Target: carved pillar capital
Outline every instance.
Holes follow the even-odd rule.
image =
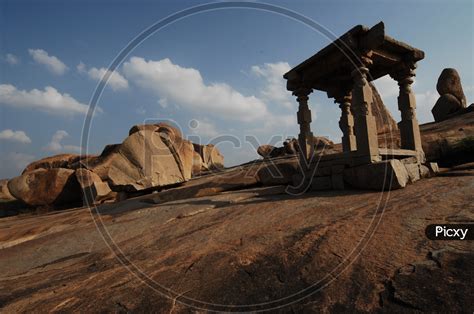
[[[292,94],[297,97],[297,100],[298,102],[303,101],[307,101],[309,97],[307,96],[312,93],[313,89],[312,88],[304,87],[300,87],[295,90],[294,90]]]
[[[404,91],[408,93],[411,92],[411,85],[414,81],[414,77],[416,76],[415,72],[416,66],[417,68],[416,63],[412,62],[405,62],[402,67],[397,70],[397,71],[390,74],[390,75],[393,79],[397,81],[401,91]]]

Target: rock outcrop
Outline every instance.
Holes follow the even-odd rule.
[[[54,168],[50,169],[38,169],[32,170],[12,179],[8,183],[8,188],[11,194],[16,198],[31,206],[39,206],[62,205],[70,203],[76,203],[81,201],[81,190],[76,178],[74,170],[62,168]]]
[[[217,148],[212,144],[204,145],[193,143],[193,147],[195,152],[201,157],[202,163],[202,167],[201,171],[214,170],[218,170],[224,168],[224,157]]]
[[[398,131],[398,127],[396,122],[384,104],[382,99],[375,86],[370,82],[369,84],[372,90],[373,100],[371,107],[372,114],[375,118],[377,129],[378,134],[389,132],[394,132]]]
[[[97,230],[88,210],[70,210],[57,215],[16,217],[0,220],[0,304],[4,313],[33,312],[186,312],[275,311],[275,303],[279,312],[312,313],[404,313],[441,312],[472,313],[474,309],[474,259],[471,241],[431,241],[425,237],[425,227],[432,223],[448,224],[472,221],[472,180],[474,173],[472,168],[420,181],[409,188],[387,192],[326,191],[297,196],[288,195],[282,187],[258,187],[253,180],[229,170],[186,182],[196,188],[187,192],[180,187],[114,204],[102,204],[94,216],[104,224]],[[125,257],[136,266],[127,268],[116,259]],[[102,236],[110,237],[117,249],[112,252]],[[228,187],[227,192],[205,196]],[[147,201],[163,196],[157,203]],[[135,278],[140,275],[149,285]]]
[[[456,69],[450,68],[445,68],[441,73],[438,79],[436,87],[437,90],[440,95],[450,94],[456,97],[463,107],[466,107],[466,98],[462,88],[461,79]]]
[[[61,154],[41,159],[28,165],[21,176],[1,184],[2,192],[0,196],[5,198],[14,197],[31,206],[53,206],[76,202],[81,200],[83,195],[87,195],[89,204],[102,202],[121,198],[124,193],[131,193],[162,188],[182,183],[205,171],[223,168],[224,159],[217,148],[213,145],[195,145],[191,142],[182,138],[182,134],[178,128],[164,123],[147,125],[136,125],[131,128],[128,136],[122,143],[107,145],[99,156],[83,156],[71,154]]]
[[[172,143],[167,140],[163,140],[159,133],[152,128],[145,128],[129,135],[118,148],[92,166],[87,166],[88,169],[98,174],[100,178],[108,183],[112,190],[119,191],[134,192],[183,182],[190,177],[190,172],[187,176],[180,168],[180,158]]]
[[[113,201],[116,199],[117,193],[112,191],[107,183],[102,181],[98,175],[93,172],[88,170],[84,168],[80,168],[75,171],[76,178],[82,190],[83,199],[85,203],[90,205],[95,204],[99,204],[105,201]]]
[[[276,157],[280,155],[285,152],[283,152],[277,151],[277,147],[268,144],[264,144],[264,145],[259,146],[257,150],[257,153],[264,158],[269,158]]]
[[[439,122],[447,119],[457,114],[464,112],[463,108],[466,108],[466,98],[464,94],[459,74],[455,69],[449,68],[445,68],[440,75],[436,87],[440,97],[432,109],[433,116],[436,122]]]
[[[334,147],[334,142],[325,137],[322,137],[314,136],[313,142],[316,150],[323,149],[330,149]]]

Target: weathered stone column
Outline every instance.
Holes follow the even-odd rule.
[[[352,91],[352,110],[354,114],[354,126],[356,138],[357,151],[357,155],[369,163],[380,159],[378,145],[376,123],[371,111],[372,95],[372,91],[368,83],[367,78],[368,68],[364,67],[359,67],[352,72],[352,76],[354,80],[354,85]]]
[[[338,103],[341,110],[341,116],[339,122],[339,126],[343,134],[342,141],[343,151],[346,152],[353,151],[357,150],[356,139],[354,132],[354,118],[351,109],[351,94],[349,90],[348,92],[343,95],[335,97],[335,102]]]
[[[414,81],[416,63],[412,63],[410,64],[406,64],[404,69],[395,74],[390,75],[397,81],[399,86],[398,107],[401,113],[401,120],[398,124],[400,132],[401,142],[401,148],[404,149],[414,150],[423,153],[419,125],[416,116],[416,101],[415,96],[411,88],[411,85]]]
[[[297,100],[299,104],[299,109],[297,113],[297,120],[300,127],[300,132],[298,138],[300,152],[307,162],[312,158],[314,151],[313,138],[313,134],[311,130],[310,124],[312,120],[311,114],[311,110],[309,109],[308,102],[309,97],[308,96],[313,90],[309,88],[299,88],[292,93],[297,96]]]

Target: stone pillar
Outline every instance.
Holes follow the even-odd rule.
[[[339,122],[339,126],[343,133],[342,141],[343,151],[346,152],[353,151],[357,150],[356,139],[354,132],[354,119],[351,108],[351,94],[349,90],[348,92],[343,95],[336,97],[335,102],[338,103],[341,110],[341,116]]]
[[[310,124],[312,120],[311,111],[308,106],[308,95],[313,91],[309,88],[298,88],[293,94],[297,96],[297,100],[299,104],[299,109],[297,113],[297,120],[300,127],[300,132],[298,138],[299,146],[301,155],[307,163],[312,158],[314,151],[313,138],[313,134],[311,131]]]
[[[410,64],[407,64],[403,70],[395,74],[391,75],[397,81],[400,88],[398,99],[398,107],[401,113],[401,120],[398,124],[400,132],[401,144],[401,148],[404,149],[414,150],[419,152],[423,155],[419,125],[416,116],[416,101],[415,96],[411,88],[411,84],[414,82],[415,70],[416,66],[414,62]]]
[[[357,155],[369,163],[380,160],[376,124],[375,119],[371,112],[372,92],[367,80],[368,68],[362,66],[356,69],[351,73],[354,80],[354,85],[352,91],[352,110],[354,114],[354,126],[356,138],[357,151]]]

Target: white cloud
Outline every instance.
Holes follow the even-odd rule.
[[[94,67],[88,69],[84,63],[80,62],[76,67],[78,72],[87,74],[90,78],[99,81],[103,79],[106,74],[111,73],[108,79],[107,84],[111,89],[115,91],[119,90],[123,90],[128,88],[128,82],[121,74],[116,71],[111,72],[105,68],[98,69]]]
[[[290,65],[286,62],[279,62],[277,63],[265,63],[263,66],[255,65],[251,67],[252,74],[264,80],[264,85],[262,89],[260,97],[267,102],[278,104],[290,109],[295,108],[295,100],[291,96],[291,92],[287,91],[286,86],[286,81],[282,76],[291,69]]]
[[[431,111],[439,97],[438,91],[434,90],[429,90],[422,93],[416,93],[415,96],[417,104],[417,110],[416,108],[417,118],[420,123],[425,123],[434,121]]]
[[[60,152],[80,152],[81,148],[80,146],[70,145],[64,145],[61,143],[63,139],[69,136],[69,135],[66,131],[62,130],[57,130],[52,137],[50,142],[44,148],[44,150],[57,153]]]
[[[145,115],[147,111],[146,110],[143,106],[138,106],[138,109],[137,107],[135,111],[137,114],[144,115]]]
[[[50,56],[47,52],[41,49],[28,49],[30,55],[31,55],[35,62],[46,66],[46,68],[54,74],[59,75],[63,75],[68,69],[68,68],[61,60],[54,56]]]
[[[18,57],[10,53],[7,53],[5,57],[5,61],[11,65],[16,65],[20,63],[20,61]]]
[[[213,137],[217,136],[220,134],[215,126],[215,125],[208,121],[199,121],[195,120],[199,123],[197,123],[197,127],[193,128],[192,127],[192,132],[200,136]]]
[[[168,107],[168,102],[166,98],[160,98],[158,101],[158,103],[161,107],[165,109],[166,108]]]
[[[23,170],[26,166],[35,160],[35,156],[27,154],[15,152],[11,152],[4,154],[0,155],[0,162],[2,166],[0,170],[0,177],[11,177],[19,175],[19,171]]]
[[[82,62],[80,62],[76,67],[77,71],[82,74],[87,72],[86,65]]]
[[[14,131],[10,129],[6,129],[2,131],[0,131],[0,140],[5,140],[27,144],[31,143],[31,140],[24,131],[18,130],[20,131]]]
[[[386,75],[374,81],[373,82],[382,98],[387,97],[391,97],[398,96],[399,92],[399,87],[397,82],[388,75]]]
[[[269,135],[287,136],[292,134],[295,135],[299,133],[298,128],[296,113],[294,114],[273,114],[268,117],[268,119],[265,119],[259,127],[250,130],[250,133],[254,133],[260,135],[264,135],[271,136]],[[315,119],[315,115],[313,113],[313,119]]]
[[[173,64],[168,58],[157,61],[148,61],[139,57],[132,57],[129,61],[124,63],[123,70],[126,77],[141,87],[155,92],[161,99],[165,99],[167,104],[173,104],[200,113],[204,112],[208,114],[241,121],[251,121],[260,118],[264,118],[268,113],[265,103],[255,96],[245,96],[235,90],[230,86],[224,83],[216,83],[206,84],[198,70],[191,68],[186,68]]]
[[[56,114],[74,114],[78,113],[82,114],[86,114],[88,109],[87,105],[79,102],[66,93],[62,94],[54,88],[50,86],[45,87],[44,91],[35,89],[29,91],[17,89],[15,86],[8,84],[0,84],[0,104],[2,104],[17,108],[37,109],[46,112]],[[98,111],[101,111],[100,107]]]

